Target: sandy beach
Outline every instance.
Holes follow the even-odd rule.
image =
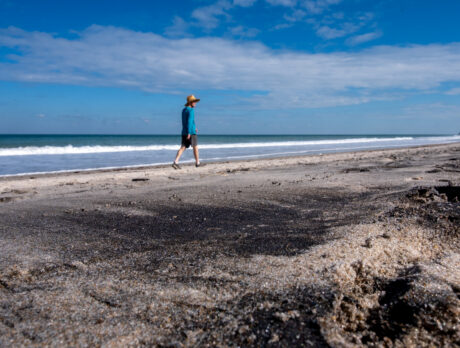
[[[0,178],[0,347],[33,346],[175,346],[266,346],[345,347],[368,346],[391,347],[460,346],[460,144],[207,164],[200,168],[185,164],[182,170],[174,170],[170,166],[9,177]]]

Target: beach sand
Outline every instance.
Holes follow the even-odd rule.
[[[180,170],[158,167],[0,178],[0,346],[212,346],[327,346],[340,347],[373,346],[389,347],[454,346],[460,344],[460,202],[460,144],[208,164],[201,169],[187,164]]]

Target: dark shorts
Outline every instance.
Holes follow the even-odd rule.
[[[186,147],[187,148],[191,147],[190,146],[194,147],[198,145],[197,139],[197,135],[196,134],[192,134],[194,135],[191,135],[190,139],[187,139],[187,135],[182,135],[182,140],[181,145]]]

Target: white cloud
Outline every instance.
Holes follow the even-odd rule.
[[[276,6],[294,7],[297,3],[297,0],[267,0],[265,1],[271,5]]]
[[[331,14],[332,18],[340,20],[344,19],[345,15],[343,12],[336,12]]]
[[[234,0],[231,2],[228,0],[220,0],[210,5],[197,8],[192,12],[191,16],[196,22],[192,24],[203,27],[208,30],[218,27],[220,23],[220,19],[223,17],[229,20],[232,16],[227,12],[236,6],[245,7],[250,7],[258,0]]]
[[[203,27],[208,29],[212,29],[216,28],[219,24],[219,17],[224,16],[229,17],[226,11],[232,8],[233,4],[226,0],[220,0],[215,3],[210,5],[198,8],[193,11],[191,15],[195,20],[197,20],[199,25]]]
[[[365,12],[367,13],[362,13],[358,15],[358,20],[362,21],[363,22],[367,22],[371,21],[375,17],[374,13],[370,12]]]
[[[426,103],[409,106],[403,109],[404,113],[401,117],[407,116],[419,118],[422,117],[428,117],[442,119],[455,117],[457,119],[460,115],[460,106],[458,105],[447,104],[439,102],[434,103]],[[457,131],[455,128],[453,131]]]
[[[354,18],[354,20],[350,20],[346,22],[341,22],[342,18],[338,12],[331,15],[325,16],[320,20],[314,18],[310,18],[306,21],[314,26],[316,33],[319,37],[328,40],[348,36],[360,30],[364,27],[369,24],[373,17],[372,13],[357,14]],[[364,35],[361,37],[355,37],[355,39],[350,39],[346,44],[352,45],[357,44],[374,39],[383,34],[379,31],[375,31],[373,35]]]
[[[314,107],[357,104],[389,97],[385,95],[433,91],[445,82],[460,82],[460,43],[424,45],[414,45],[403,47],[381,46],[350,53],[340,53],[316,54],[284,50],[277,51],[257,42],[244,42],[213,38],[196,38],[170,39],[151,33],[144,33],[113,27],[91,26],[75,38],[68,39],[41,32],[29,32],[14,28],[0,29],[0,46],[15,48],[19,54],[7,56],[10,62],[0,62],[0,79],[27,82],[73,84],[77,85],[122,87],[152,92],[172,93],[210,89],[255,91],[260,93],[247,102],[283,108]]]
[[[324,26],[319,26],[316,31],[317,35],[325,39],[333,39],[346,36],[354,32],[359,29],[359,27],[351,23],[345,23],[340,29],[332,28],[326,25]]]
[[[261,31],[255,28],[248,28],[241,26],[237,26],[230,29],[230,31],[233,36],[243,37],[247,37],[248,38],[257,36],[259,33]]]
[[[451,89],[444,94],[451,95],[460,95],[460,88],[454,88],[452,89]]]
[[[380,31],[374,31],[376,32],[372,32],[354,36],[346,40],[346,44],[353,46],[357,45],[374,40],[382,36],[382,32]]]
[[[178,16],[173,17],[173,24],[165,29],[165,35],[172,37],[179,37],[188,36],[187,32],[190,26],[185,20]]]
[[[316,31],[317,35],[323,38],[328,39],[332,39],[344,36],[346,33],[342,30],[335,29],[328,26],[318,26],[317,30]]]
[[[233,0],[233,4],[238,6],[245,7],[249,7],[253,5],[257,0]]]
[[[326,40],[346,37],[358,31],[369,24],[374,18],[374,14],[370,12],[359,12],[347,17],[346,21],[344,12],[332,12],[328,9],[333,5],[337,5],[344,0],[305,0],[298,2],[288,0],[283,4],[292,6],[292,13],[284,13],[283,17],[288,23],[280,23],[272,28],[275,30],[292,27],[295,23],[303,21],[312,25],[313,28],[318,36]],[[373,36],[370,34],[357,37],[349,40],[349,45],[355,45],[378,37],[376,31]],[[265,0],[273,5],[279,4],[284,0]]]
[[[283,23],[275,25],[271,30],[279,30],[293,27],[294,23],[292,22],[288,23]]]
[[[283,17],[289,22],[296,22],[301,20],[306,16],[306,12],[302,10],[296,10],[289,14],[290,15],[286,14]]]
[[[320,14],[326,10],[331,6],[334,5],[338,4],[343,1],[341,0],[304,0],[303,2],[303,6],[312,14]]]

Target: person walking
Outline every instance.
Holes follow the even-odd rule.
[[[175,159],[172,165],[173,169],[181,169],[178,163],[181,156],[186,149],[192,146],[195,159],[196,163],[196,167],[202,166],[199,159],[199,155],[197,137],[197,131],[195,123],[194,110],[196,104],[201,100],[190,94],[187,98],[187,102],[182,112],[182,135],[181,146],[178,151]]]

